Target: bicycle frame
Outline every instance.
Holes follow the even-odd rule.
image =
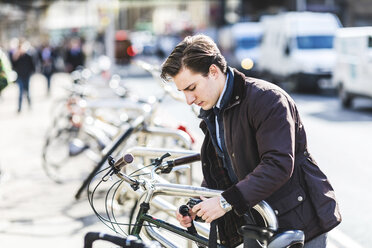
[[[149,205],[142,203],[140,209],[137,219],[137,223],[133,229],[131,235],[139,236],[141,232],[144,222],[155,225],[159,228],[163,228],[169,231],[187,239],[194,241],[197,243],[207,246],[208,244],[208,239],[203,237],[199,235],[194,235],[187,232],[187,230],[181,228],[169,223],[159,219],[157,219],[152,216],[147,214],[149,209]],[[156,240],[164,246],[169,247],[176,248],[177,246],[163,236],[161,235],[156,235],[156,231],[152,229],[149,230],[150,226],[146,226],[147,233],[152,239]],[[218,245],[218,247],[225,247],[221,245]]]
[[[140,205],[135,224],[131,234],[139,237],[143,227],[145,227],[147,235],[152,239],[156,240],[166,247],[170,247],[174,248],[179,246],[172,243],[172,241],[159,234],[149,225],[144,225],[145,222],[151,224],[169,231],[200,244],[208,246],[208,239],[199,235],[193,235],[187,232],[186,230],[171,224],[162,220],[157,219],[150,215],[148,213],[153,198],[159,195],[176,196],[193,197],[198,196],[213,197],[221,195],[222,191],[209,189],[207,188],[185,185],[162,183],[153,183],[148,181],[144,181],[143,187],[147,189],[144,193],[144,200]],[[276,217],[272,209],[266,202],[263,201],[253,207],[261,216],[266,226],[274,231],[278,230],[278,225]],[[131,184],[133,181],[125,175],[119,172],[118,176]],[[217,247],[223,247],[225,246],[219,245]],[[207,236],[207,233],[203,234]]]
[[[133,161],[133,155],[127,154],[121,158],[116,162],[112,157],[108,160],[111,168],[101,180],[106,181],[104,178],[114,173],[124,182],[128,183],[135,192],[139,189],[144,193],[138,198],[140,203],[132,214],[137,212],[136,219],[132,229],[129,233],[140,238],[140,234],[144,233],[150,239],[157,241],[166,247],[174,248],[179,247],[170,240],[152,227],[156,226],[172,233],[177,234],[188,241],[193,241],[202,246],[208,246],[209,242],[207,238],[209,232],[199,228],[201,223],[195,222],[194,224],[197,229],[203,236],[196,233],[192,234],[185,229],[181,228],[163,220],[158,219],[149,214],[150,207],[155,206],[157,210],[173,211],[178,208],[161,198],[156,198],[156,196],[200,197],[220,197],[223,191],[194,186],[169,183],[157,175],[157,172],[168,174],[179,166],[200,160],[200,154],[195,154],[166,161],[162,161],[170,155],[167,153],[158,158],[151,164],[153,167],[150,174],[151,178],[143,177],[138,180],[127,175],[122,170],[125,165]],[[261,201],[252,208],[260,215],[263,226],[244,225],[239,229],[244,239],[255,239],[261,243],[262,247],[274,248],[291,247],[303,247],[305,238],[304,234],[302,230],[287,230],[282,232],[278,232],[278,222],[273,210],[265,201]],[[112,222],[110,217],[106,220],[99,215],[100,219],[109,222],[113,225],[124,225],[116,221]],[[93,200],[89,200],[94,210],[93,204]],[[225,246],[217,244],[219,248]],[[130,220],[129,224],[124,224],[131,226]],[[149,169],[145,167],[144,170]]]

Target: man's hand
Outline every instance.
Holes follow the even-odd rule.
[[[214,220],[219,218],[225,214],[226,212],[224,211],[220,205],[220,197],[206,198],[202,196],[199,198],[204,201],[196,205],[192,208],[192,212],[193,212],[204,220],[208,223],[210,223]]]

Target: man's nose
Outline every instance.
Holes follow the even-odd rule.
[[[184,92],[187,104],[189,105],[193,104],[195,100],[195,96],[193,94]]]

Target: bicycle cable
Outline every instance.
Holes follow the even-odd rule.
[[[94,196],[96,191],[101,184],[102,183],[108,180],[103,178],[109,176],[110,179],[113,171],[110,166],[103,169],[96,173],[96,177],[97,176],[106,170],[110,169],[102,178],[97,184],[89,195],[89,190],[91,186],[91,180],[89,183],[87,188],[88,192],[88,201],[93,211],[99,220],[106,226],[111,230],[118,234],[120,234],[113,225],[117,225],[124,235],[129,236],[120,226],[136,226],[136,224],[126,223],[122,223],[117,221],[114,213],[113,212],[113,205],[111,205],[111,218],[110,216],[107,203],[108,201],[108,197],[112,189],[116,186],[115,190],[113,195],[112,202],[114,201],[114,197],[116,193],[120,186],[124,181],[120,179],[111,185],[106,194],[105,199],[105,209],[107,217],[101,215],[96,209],[94,205]],[[148,173],[144,173],[135,175],[131,175],[148,167],[153,166],[153,164],[146,166],[131,173],[130,175],[138,177],[138,176],[143,175],[150,174]],[[156,227],[155,225],[147,224],[142,224],[142,226],[149,226]],[[111,219],[113,217],[114,221]]]

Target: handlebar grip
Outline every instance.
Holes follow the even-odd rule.
[[[134,158],[132,154],[128,153],[129,154],[126,154],[117,161],[115,162],[114,167],[119,170],[124,166],[133,162]]]
[[[89,232],[85,235],[84,242],[84,248],[92,248],[93,242],[97,240],[104,240],[109,241],[117,245],[124,247],[123,245],[125,245],[126,239],[120,237],[112,236],[110,235],[97,232]]]
[[[103,240],[108,241],[112,243],[121,247],[141,248],[145,248],[147,246],[141,242],[143,241],[137,240],[131,240],[124,238],[107,234],[96,232],[89,232],[85,235],[84,240],[84,248],[92,248],[93,242],[97,240]]]
[[[200,154],[201,153],[197,153],[197,154],[190,155],[178,158],[173,160],[172,162],[173,166],[183,165],[184,164],[191,163],[197,161],[199,161],[201,159]]]
[[[84,238],[84,248],[92,248],[92,245],[95,240],[99,239],[99,233],[90,232],[86,234]]]

